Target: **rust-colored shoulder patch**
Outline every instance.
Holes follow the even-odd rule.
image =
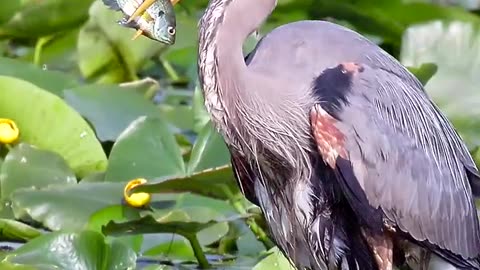
[[[334,125],[338,121],[325,111],[320,105],[316,105],[310,112],[310,118],[312,130],[313,135],[319,152],[323,159],[330,167],[335,168],[336,166],[336,160],[338,156],[346,158],[345,141],[345,137],[343,133]]]
[[[359,64],[352,62],[346,62],[341,64],[343,74],[344,73],[350,73],[355,75],[364,71],[364,67]]]
[[[370,248],[373,253],[376,262],[378,266],[378,270],[393,270],[393,242],[391,236],[387,233],[372,234],[366,230],[362,230],[362,233]]]

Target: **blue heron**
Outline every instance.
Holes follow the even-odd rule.
[[[207,109],[213,123],[224,139],[230,151],[232,166],[238,183],[247,199],[261,207],[273,239],[280,249],[298,269],[374,269],[389,270],[400,262],[408,245],[417,246],[440,257],[461,269],[480,269],[480,231],[474,199],[480,192],[479,173],[466,146],[451,124],[425,92],[421,83],[393,57],[358,33],[330,22],[315,20],[299,21],[283,25],[266,34],[245,58],[241,48],[246,38],[260,27],[276,6],[276,0],[211,0],[199,23],[199,77]]]

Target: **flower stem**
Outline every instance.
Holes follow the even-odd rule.
[[[247,217],[246,223],[259,241],[263,244],[266,249],[268,250],[275,246],[275,245],[262,228],[257,223],[253,217]],[[223,189],[229,200],[231,204],[235,209],[238,212],[243,215],[248,213],[239,197],[234,195],[227,186],[223,186]]]
[[[48,42],[52,40],[54,36],[52,35],[50,36],[40,37],[37,41],[35,47],[34,53],[34,57],[33,61],[35,65],[40,66],[41,56],[43,49],[43,48]]]
[[[162,65],[169,76],[173,81],[177,81],[181,78],[180,77],[173,67],[170,63],[170,62],[163,58],[161,59],[160,60]]]
[[[184,235],[190,243],[191,246],[193,250],[194,254],[197,259],[199,266],[200,269],[207,269],[211,268],[211,266],[208,261],[203,251],[196,235],[188,234],[190,235]]]

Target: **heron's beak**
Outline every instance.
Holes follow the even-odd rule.
[[[143,34],[143,30],[141,29],[137,30],[137,31],[132,38],[132,40],[135,40],[136,39]]]
[[[131,22],[131,21],[145,12],[149,7],[153,5],[156,0],[145,0],[134,12],[127,21],[127,23]],[[177,4],[180,0],[170,0],[172,4],[173,5]]]

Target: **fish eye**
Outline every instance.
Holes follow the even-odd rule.
[[[170,35],[174,35],[176,31],[175,28],[170,26],[170,27],[167,28],[167,30]]]

